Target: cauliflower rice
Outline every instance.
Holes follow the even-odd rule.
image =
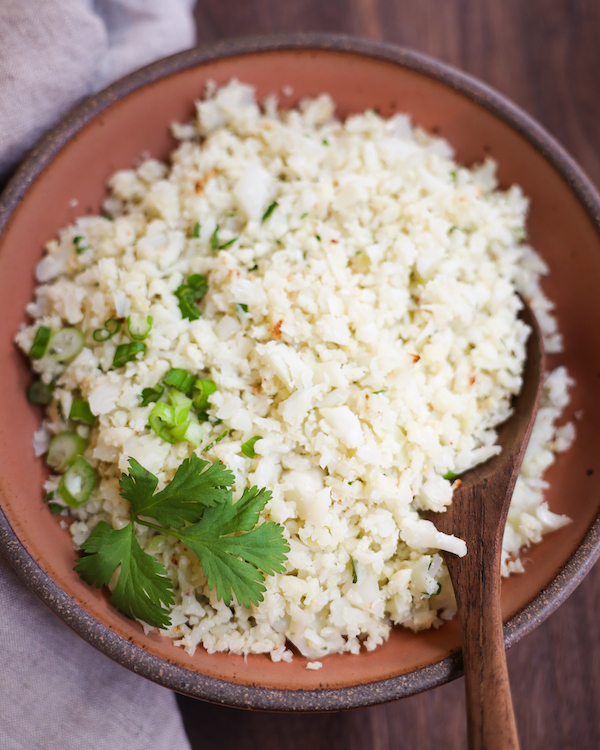
[[[77,550],[100,519],[119,529],[129,522],[129,503],[120,496],[118,481],[132,456],[165,484],[194,447],[188,442],[168,444],[146,426],[153,404],[140,406],[141,389],[155,386],[173,366],[216,382],[210,415],[197,455],[224,463],[236,476],[235,498],[250,484],[273,491],[262,517],[283,525],[290,547],[286,574],[267,577],[265,599],[258,607],[224,606],[207,587],[198,559],[174,539],[136,525],[140,545],[163,563],[174,581],[176,600],[167,634],[192,655],[199,643],[211,652],[269,653],[274,661],[292,659],[291,643],[308,659],[382,644],[394,623],[416,630],[437,626],[455,614],[455,600],[440,550],[465,554],[464,541],[438,532],[420,511],[442,511],[452,500],[452,482],[442,475],[465,470],[497,453],[495,426],[509,416],[511,397],[520,390],[528,328],[518,319],[519,291],[531,304],[544,332],[547,351],[560,351],[560,336],[539,282],[548,268],[524,239],[527,200],[517,186],[498,191],[491,159],[470,169],[454,163],[450,144],[413,127],[405,114],[385,120],[372,111],[338,121],[329,95],[303,102],[298,110],[278,111],[274,96],[258,108],[252,88],[235,81],[220,89],[210,85],[193,123],[172,126],[179,143],[169,167],[152,159],[113,175],[105,208],[110,217],[82,217],[49,243],[37,270],[36,300],[27,307],[34,322],[17,333],[17,343],[28,353],[38,326],[75,326],[86,335],[86,347],[66,366],[47,357],[31,362],[46,384],[58,377],[54,402],[33,442],[37,454],[44,454],[51,436],[63,430],[73,397],[88,399],[96,426],[76,428],[89,441],[85,456],[98,472],[97,488],[85,505],[62,514],[76,519],[69,528]],[[513,499],[504,536],[502,574],[524,571],[519,552],[569,521],[551,512],[543,499],[545,470],[573,439],[573,424],[555,427],[568,400],[569,376],[562,367],[547,376],[542,403]],[[107,319],[135,314],[154,317],[145,358],[111,370],[116,345],[128,339],[122,332],[103,344],[91,336]],[[174,289],[195,272],[210,280],[200,320],[182,319]],[[258,434],[255,459],[241,454],[241,444]],[[49,476],[45,491],[56,490],[60,476]],[[75,253],[73,238],[84,237],[84,252]],[[225,249],[213,249],[216,228],[220,245],[235,240]],[[203,452],[226,429],[229,435]]]

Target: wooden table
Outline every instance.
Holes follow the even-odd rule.
[[[420,50],[473,74],[501,91],[541,122],[569,150],[596,183],[600,186],[600,0],[201,0],[196,11],[199,44],[241,35],[305,31],[342,32],[391,42]],[[429,692],[380,707],[326,715],[279,715],[254,713],[219,707],[180,697],[180,705],[194,750],[390,750],[461,750],[467,746],[462,679]],[[600,746],[600,566],[596,566],[580,587],[554,615],[507,653],[522,750],[597,750]]]

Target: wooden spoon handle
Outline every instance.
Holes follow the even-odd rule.
[[[463,646],[463,663],[465,676],[469,746],[470,750],[520,750],[513,708],[504,647],[500,602],[500,580],[498,575],[496,581],[481,581],[479,588],[482,595],[477,602],[472,596],[468,607],[458,609],[467,615],[461,621],[461,631]],[[481,570],[483,578],[492,571]]]

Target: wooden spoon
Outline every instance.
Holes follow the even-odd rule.
[[[527,357],[521,392],[514,402],[514,413],[498,430],[501,453],[483,464],[461,475],[459,487],[455,487],[452,503],[445,513],[429,513],[428,517],[440,531],[461,537],[467,544],[467,554],[462,559],[448,552],[444,556],[455,592],[460,622],[466,693],[469,746],[470,750],[518,750],[519,745],[508,678],[502,627],[500,566],[503,534],[510,502],[540,401],[544,370],[544,352],[541,331],[530,308],[526,303],[520,318],[533,329],[527,344]]]

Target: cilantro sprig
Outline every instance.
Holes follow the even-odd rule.
[[[261,511],[272,496],[269,490],[254,487],[245,489],[240,499],[234,504],[232,494],[233,474],[220,463],[211,464],[194,454],[179,466],[172,481],[160,492],[156,492],[159,479],[133,459],[129,459],[130,471],[120,479],[121,494],[131,504],[132,520],[123,529],[115,530],[105,522],[100,522],[82,546],[85,555],[77,562],[75,569],[86,582],[99,588],[108,584],[119,565],[121,569],[110,601],[114,606],[130,617],[160,628],[170,628],[169,608],[174,602],[172,583],[164,566],[141,548],[135,535],[134,522],[177,538],[199,558],[210,590],[215,589],[217,598],[229,605],[235,596],[239,604],[248,607],[263,600],[265,576],[283,571],[289,547],[278,524],[270,522],[257,526]]]

